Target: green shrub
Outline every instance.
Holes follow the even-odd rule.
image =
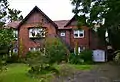
[[[77,55],[73,53],[72,52],[69,56],[69,63],[74,64],[82,64],[93,63],[92,50],[85,50],[83,51]]]
[[[18,60],[19,58],[17,53],[13,53],[12,55],[7,57],[6,62],[9,63],[18,63]]]
[[[83,63],[83,59],[80,58],[80,55],[76,55],[73,53],[72,52],[69,56],[69,63],[74,64],[82,64]]]
[[[61,63],[63,61],[67,61],[67,49],[65,45],[59,40],[61,39],[55,38],[48,38],[47,40],[46,38],[45,49],[46,50],[45,53],[49,60],[49,63],[52,63],[50,64],[55,63]]]
[[[116,51],[114,55],[116,56],[113,58],[116,63],[119,64],[120,64],[120,51],[118,51],[120,50]]]
[[[34,51],[32,52],[28,52],[27,55],[26,62],[30,67],[29,73],[32,74],[45,74],[49,72],[57,72],[57,71],[50,63],[49,65],[49,61],[47,60],[49,60],[44,53],[43,53],[39,51]]]
[[[85,50],[83,51],[79,54],[80,58],[84,60],[85,63],[92,63],[93,61],[93,57],[92,52],[93,54],[92,50]]]

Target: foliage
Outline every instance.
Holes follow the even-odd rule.
[[[119,38],[120,32],[118,31],[120,31],[119,27],[120,22],[119,17],[120,19],[120,1],[118,0],[71,0],[72,5],[73,3],[74,8],[73,12],[77,15],[80,15],[77,18],[79,23],[80,22],[84,23],[81,25],[85,24],[93,28],[94,28],[94,23],[100,24],[100,27],[104,27],[102,28],[104,31],[104,33],[102,32],[101,34],[105,34],[105,31],[109,32],[108,33],[109,42],[107,42],[111,45],[112,45],[113,48],[117,50],[120,49],[119,45],[120,43],[119,44],[120,40],[120,36]],[[81,20],[79,21],[79,20],[82,15],[83,18],[81,18],[86,20]],[[105,36],[106,35],[102,36],[105,41]]]
[[[23,16],[19,14],[22,12],[20,10],[12,9],[8,8],[8,14],[9,12],[8,17],[12,23],[12,21],[18,21],[23,19]],[[20,15],[20,16],[19,17],[19,15]]]
[[[52,38],[52,40],[47,38],[45,44],[45,48],[42,49],[41,47],[41,51],[34,51],[28,52],[26,59],[26,63],[28,63],[31,68],[29,71],[29,73],[34,74],[40,74],[48,72],[53,72],[58,73],[58,72],[52,65],[55,63],[59,63],[63,61],[66,61],[66,49],[60,41],[56,38]]]
[[[45,74],[49,72],[57,72],[57,70],[53,67],[51,67],[53,66],[49,64],[48,59],[42,52],[38,51],[31,51],[33,52],[28,52],[27,56],[26,63],[29,64],[30,68],[29,73],[32,74]]]
[[[14,40],[13,32],[12,29],[7,29],[1,28],[0,31],[0,55],[8,54],[11,47],[12,47],[13,43],[12,43]]]
[[[0,58],[0,73],[6,69],[5,67],[6,63],[6,61],[4,59]]]
[[[79,54],[80,58],[84,60],[84,62],[88,63],[92,63],[93,61],[92,50],[85,50],[83,51]]]
[[[80,58],[80,55],[77,55],[73,53],[72,52],[69,56],[69,63],[72,64],[83,64],[84,63],[83,59]]]
[[[0,0],[0,27],[4,27],[3,26],[6,22],[10,22],[8,20],[12,21],[21,20],[23,19],[23,16],[19,14],[22,12],[20,10],[12,9],[9,7],[9,3],[8,0]],[[19,17],[19,15],[20,15],[20,16]]]
[[[93,62],[92,51],[90,50],[85,50],[83,51],[77,55],[73,53],[70,54],[69,59],[69,63],[74,64],[89,64]]]
[[[8,4],[7,0],[0,0],[0,27],[2,27],[5,23],[5,18],[7,14],[7,11],[6,11],[9,5]]]
[[[13,53],[12,55],[7,57],[6,62],[9,63],[18,63],[19,62],[19,58],[17,53]]]
[[[23,43],[22,39],[20,39],[19,50],[19,58],[21,58],[23,54],[24,46],[23,48]]]
[[[9,64],[5,67],[7,67],[7,71],[2,71],[4,72],[0,73],[0,82],[52,82],[55,77],[54,73],[50,73],[44,74],[36,75],[36,77],[33,77],[29,76],[28,72],[27,71],[29,68],[29,66],[25,64],[17,63],[18,64],[13,63],[15,64]],[[55,67],[55,68],[60,71],[61,74],[58,75],[61,75],[66,76],[70,74],[72,74],[70,75],[74,74],[75,71],[80,70],[80,71],[85,70],[91,70],[93,67],[93,65],[79,65],[65,64],[57,64],[53,66]]]
[[[65,45],[58,39],[60,38],[47,38],[45,44],[45,53],[48,59],[49,59],[49,63],[53,64],[54,63],[61,63],[63,61],[67,61],[67,58],[68,54],[67,53],[67,49]]]
[[[114,56],[114,61],[118,64],[120,64],[120,50],[118,50],[114,52],[115,58]]]

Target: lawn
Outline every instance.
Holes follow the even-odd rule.
[[[23,64],[9,64],[11,65],[7,65],[7,70],[6,70],[1,73],[0,74],[0,82],[41,82],[43,81],[39,81],[41,80],[37,78],[33,78],[27,75],[27,71],[28,73],[29,67],[27,65]],[[70,69],[73,68],[79,70],[88,70],[92,69],[93,66],[91,65],[73,65],[67,64],[64,64],[60,65],[55,65],[56,68],[60,71],[61,71],[61,68],[66,67]],[[47,76],[45,77],[50,76],[48,77],[54,76],[50,74],[49,76],[49,74],[44,76]],[[63,68],[62,70],[64,70]],[[49,80],[48,82],[50,82]]]
[[[23,64],[12,64],[7,66],[7,70],[3,71],[0,75],[0,82],[39,82],[38,79],[35,79],[27,76],[27,72],[29,68],[27,65]]]

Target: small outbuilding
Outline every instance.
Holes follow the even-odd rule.
[[[93,50],[93,61],[96,62],[106,62],[106,57],[105,50],[95,49],[97,50]]]

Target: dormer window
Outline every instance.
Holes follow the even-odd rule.
[[[29,37],[32,38],[44,38],[45,36],[45,30],[42,28],[30,28],[29,31]]]

